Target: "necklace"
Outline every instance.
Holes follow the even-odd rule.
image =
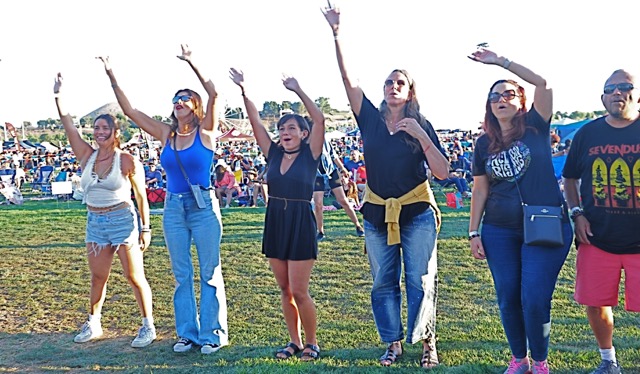
[[[290,160],[292,159],[294,154],[296,154],[300,152],[300,148],[297,149],[293,151],[289,151],[283,150],[285,154],[285,157]]]
[[[96,162],[101,162],[109,159],[112,158],[115,153],[114,151],[113,153],[112,153],[108,156],[100,159],[96,159]]]
[[[192,135],[197,129],[197,127],[194,127],[190,132],[186,133],[181,133],[178,131],[176,131],[176,135],[184,137]]]
[[[393,131],[389,129],[390,120],[389,122],[389,120],[385,120],[385,124],[390,135],[393,135],[394,133]],[[393,129],[393,123],[391,122],[392,125],[391,126]]]

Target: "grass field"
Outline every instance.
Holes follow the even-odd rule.
[[[366,257],[363,253],[363,239],[358,237],[343,211],[325,212],[326,239],[320,243],[320,256],[312,274],[311,291],[318,309],[318,338],[322,351],[320,361],[306,364],[298,360],[276,361],[272,353],[289,341],[279,307],[279,292],[260,247],[264,208],[234,208],[223,211],[224,234],[221,250],[228,302],[230,345],[210,356],[201,355],[197,349],[183,355],[171,352],[175,337],[172,299],[173,279],[161,229],[161,216],[152,216],[153,242],[145,257],[147,275],[153,291],[155,319],[159,338],[148,348],[134,349],[129,345],[140,324],[139,312],[131,290],[121,273],[119,262],[115,260],[102,318],[105,335],[101,340],[80,345],[73,343],[73,338],[86,318],[88,307],[89,275],[84,246],[85,208],[78,202],[59,202],[53,201],[27,201],[23,206],[0,206],[0,258],[0,373],[80,373],[97,371],[123,373],[187,373],[226,372],[230,373],[419,372],[420,344],[405,347],[405,353],[393,368],[380,368],[377,358],[385,351],[377,336],[370,307],[369,293],[371,280]],[[439,242],[439,266],[438,347],[442,365],[433,373],[502,373],[510,353],[499,320],[491,277],[485,262],[472,259],[466,237],[469,207],[454,211],[443,206],[444,221]],[[572,300],[575,253],[573,249],[560,276],[553,304],[553,321],[549,362],[554,373],[589,373],[599,362],[599,356],[583,309]],[[615,311],[616,323],[615,346],[626,373],[640,373],[640,318],[617,307]]]

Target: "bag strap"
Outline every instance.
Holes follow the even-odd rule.
[[[514,181],[516,185],[519,197],[523,206],[527,205],[523,200],[523,199],[517,178],[513,161],[508,151],[506,149],[505,153],[509,162],[510,167],[514,174],[513,177],[514,177]]]
[[[175,147],[176,145],[176,137],[175,133],[173,137],[174,143],[172,147],[170,143],[170,145],[174,152],[176,160],[181,171],[188,185],[191,185],[190,181],[186,172],[182,164],[180,159],[179,154]]]

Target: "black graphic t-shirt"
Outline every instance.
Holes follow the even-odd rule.
[[[583,126],[575,135],[563,172],[564,178],[581,179],[580,190],[582,205],[594,236],[589,239],[592,244],[607,252],[621,254],[631,254],[640,253],[640,119],[625,128],[614,128],[606,122],[605,117],[601,117]]]
[[[559,206],[564,203],[553,168],[549,136],[550,122],[544,120],[533,106],[525,115],[526,131],[522,138],[515,140],[508,149],[495,154],[488,154],[489,137],[485,135],[479,137],[474,152],[473,176],[486,175],[489,180],[489,194],[486,201],[483,222],[501,227],[522,229],[523,210],[518,189],[518,185],[524,202],[530,205],[548,205]],[[569,220],[566,213],[563,221]]]

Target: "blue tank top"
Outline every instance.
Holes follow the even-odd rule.
[[[205,147],[200,138],[200,132],[198,131],[193,143],[189,148],[178,151],[181,162],[189,178],[191,184],[198,184],[206,188],[210,188],[210,177],[213,160],[213,151]],[[167,190],[172,193],[182,193],[189,192],[190,189],[183,175],[175,156],[174,150],[172,149],[170,141],[167,141],[166,145],[163,149],[160,158],[161,164],[165,170],[167,182]]]

